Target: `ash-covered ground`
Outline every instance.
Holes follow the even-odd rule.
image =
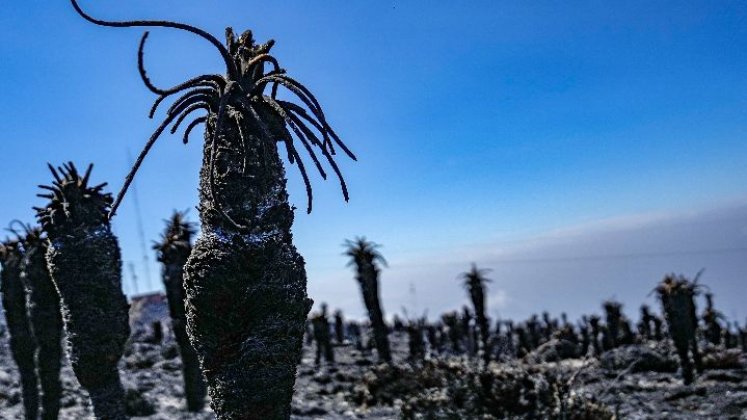
[[[491,396],[479,395],[480,404],[504,404],[516,413],[510,418],[549,418],[592,419],[611,414],[623,419],[747,419],[747,361],[741,350],[704,347],[706,369],[691,386],[682,385],[676,357],[666,343],[648,342],[619,347],[596,357],[557,360],[563,352],[563,343],[552,340],[523,358],[492,364],[486,371],[474,357],[441,355],[413,364],[408,362],[408,338],[406,332],[393,332],[391,336],[395,365],[377,365],[375,351],[360,351],[349,345],[335,346],[336,364],[314,365],[315,346],[305,344],[303,360],[299,367],[293,406],[293,419],[356,419],[435,418],[444,419],[473,418],[459,407],[472,405],[487,381],[493,381]],[[128,408],[132,417],[152,419],[210,419],[215,417],[209,407],[200,413],[186,413],[181,380],[181,361],[168,329],[161,345],[149,343],[149,333],[142,327],[167,313],[151,303],[149,310],[133,306],[133,327],[144,332],[131,342],[120,366],[120,372],[128,395]],[[0,338],[0,419],[23,419],[18,372],[9,352],[7,331]],[[62,375],[64,390],[61,419],[82,419],[91,417],[90,403],[66,362]],[[544,411],[532,411],[535,406],[542,406]]]

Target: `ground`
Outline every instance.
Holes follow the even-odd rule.
[[[553,372],[567,379],[571,393],[588,396],[610,408],[621,419],[747,419],[747,372],[744,355],[739,351],[706,350],[711,368],[702,374],[693,385],[684,386],[677,371],[676,360],[665,344],[645,343],[620,348],[604,354],[601,358],[569,359],[556,362],[541,362],[539,357],[493,365],[493,369],[517,369],[538,372]],[[336,365],[314,366],[314,346],[305,344],[303,359],[299,368],[293,404],[293,419],[390,419],[399,417],[402,400],[395,395],[390,405],[383,404],[366,407],[360,396],[366,391],[362,378],[375,369],[375,354],[364,354],[347,345],[335,347]],[[141,414],[140,418],[155,419],[209,419],[215,417],[208,407],[202,413],[187,413],[184,409],[179,356],[168,334],[162,344],[132,342],[120,366],[121,377],[128,392],[129,405],[133,414]],[[0,335],[0,419],[22,419],[22,407],[17,371],[9,353],[7,332]],[[64,391],[61,419],[89,418],[91,413],[87,396],[80,388],[66,361],[62,376]],[[392,333],[395,362],[403,367],[407,356],[407,338],[405,333]],[[452,363],[474,364],[465,358],[447,358]]]

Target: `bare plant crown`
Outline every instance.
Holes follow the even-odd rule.
[[[168,89],[157,88],[148,78],[143,63],[144,46],[149,33],[143,33],[138,52],[138,67],[140,75],[147,88],[158,96],[148,115],[152,118],[161,102],[172,95],[181,94],[167,110],[167,115],[145,145],[127,177],[111,208],[109,219],[114,215],[143,160],[164,130],[173,123],[170,132],[175,133],[183,122],[195,111],[203,110],[208,114],[192,119],[184,131],[183,142],[187,144],[191,130],[202,123],[215,126],[210,136],[209,197],[224,218],[241,231],[249,228],[232,219],[221,207],[215,196],[214,169],[217,139],[223,128],[226,119],[239,117],[255,122],[259,127],[264,141],[271,142],[281,141],[285,143],[289,162],[297,165],[304,181],[308,200],[307,212],[311,212],[313,199],[311,184],[301,157],[294,144],[294,136],[308,152],[322,178],[326,179],[326,174],[313,148],[318,148],[339,179],[345,201],[349,198],[345,181],[333,157],[336,153],[335,146],[340,147],[351,159],[356,160],[355,155],[348,149],[328,123],[319,102],[305,86],[288,76],[269,52],[274,44],[273,39],[261,45],[256,44],[250,31],[246,31],[237,40],[231,28],[226,29],[226,46],[209,33],[193,26],[169,21],[130,21],[112,22],[94,18],[83,11],[76,0],[71,0],[73,6],[80,16],[97,25],[111,27],[155,27],[172,28],[187,31],[206,40],[216,47],[226,65],[226,75],[200,75]],[[267,107],[285,122],[281,136],[272,134],[256,109],[259,105]],[[304,106],[278,99],[277,92],[281,86],[298,98]],[[271,71],[265,72],[265,64],[270,64]],[[271,94],[264,95],[269,85]]]

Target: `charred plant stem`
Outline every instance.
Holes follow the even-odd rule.
[[[392,361],[388,335],[388,329],[385,323],[379,296],[379,270],[377,263],[387,264],[377,249],[378,245],[368,241],[364,238],[359,238],[354,241],[347,240],[344,245],[346,249],[345,254],[351,258],[349,265],[355,265],[356,271],[356,278],[360,285],[365,307],[368,312],[375,343],[379,358],[386,363]]]
[[[221,46],[209,33],[187,25],[164,21],[108,22],[90,16],[73,0],[74,9],[89,22],[108,27],[166,27],[187,31],[206,39],[216,46],[227,65],[227,75],[202,76],[171,89],[159,89],[148,79],[142,64],[143,37],[139,51],[140,73],[148,88],[159,95],[158,104],[167,96],[184,92],[167,113],[166,119],[144,148],[118,196],[118,205],[138,167],[169,122],[180,122],[199,105],[208,114],[189,122],[184,142],[197,121],[206,124],[204,155],[200,178],[200,215],[202,229],[185,268],[185,286],[188,333],[199,358],[208,383],[213,407],[219,419],[257,418],[262,419],[289,419],[296,367],[300,359],[304,325],[311,303],[307,296],[304,262],[293,245],[290,230],[294,212],[288,202],[284,169],[277,150],[277,141],[285,142],[291,164],[296,164],[305,183],[310,211],[312,195],[308,176],[293,139],[302,143],[317,164],[311,145],[319,148],[338,177],[344,198],[348,199],[347,188],[334,158],[333,140],[350,158],[356,159],[328,124],[319,103],[307,88],[286,75],[269,52],[275,41],[257,44],[248,30],[237,39],[230,27],[226,31],[226,47]],[[280,86],[303,103],[307,109],[274,99]],[[265,64],[271,64],[270,72],[265,71]],[[312,136],[312,127],[320,133]],[[264,94],[269,86],[270,96]]]
[[[40,237],[41,232],[38,228],[29,231],[24,241],[26,253],[23,276],[27,287],[29,312],[32,325],[37,344],[36,360],[37,372],[41,387],[42,395],[42,405],[41,420],[48,420],[57,419],[60,408],[60,400],[62,392],[60,377],[62,350],[61,344],[63,324],[61,314],[59,295],[50,276],[46,262],[47,242]]]
[[[25,418],[29,420],[37,419],[39,402],[38,381],[35,371],[34,356],[36,349],[36,345],[26,307],[26,297],[21,277],[23,254],[18,241],[7,241],[0,245],[0,261],[2,268],[0,275],[0,292],[2,292],[2,301],[10,337],[10,349],[20,375]]]
[[[185,394],[188,410],[194,412],[200,411],[203,407],[207,390],[199,364],[197,355],[189,340],[186,329],[187,324],[184,301],[185,297],[184,286],[184,267],[191,251],[191,237],[194,233],[192,225],[185,220],[183,214],[176,212],[167,223],[167,228],[161,239],[154,247],[158,252],[158,260],[163,264],[162,275],[167,296],[172,326],[182,360],[182,370]]]
[[[235,124],[225,124],[223,133],[217,137],[216,173],[211,177],[210,141],[205,143],[206,151],[200,178],[200,214],[202,230],[185,267],[185,284],[188,333],[199,357],[208,383],[213,407],[219,419],[289,419],[296,369],[301,356],[301,346],[306,318],[312,304],[306,293],[306,278],[303,260],[293,245],[290,231],[293,215],[285,188],[285,177],[283,167],[274,144],[268,144],[260,128],[251,119],[241,118],[243,137]],[[221,209],[250,226],[250,233],[241,232],[225,219],[212,200],[211,183],[215,184],[215,200],[221,200]],[[267,125],[273,127],[280,123],[266,114]],[[245,161],[241,156],[248,150],[250,158]],[[212,125],[205,138],[212,138]]]
[[[128,304],[121,288],[121,260],[118,242],[111,231],[107,214],[112,201],[110,195],[102,192],[103,185],[91,188],[87,184],[91,166],[83,178],[71,163],[59,169],[62,179],[53,183],[54,196],[46,208],[38,209],[38,217],[49,238],[49,247],[46,255],[51,276],[60,295],[63,319],[66,331],[67,351],[75,374],[82,387],[86,389],[90,395],[96,418],[111,420],[125,419],[124,393],[120,381],[117,364],[123,353],[125,343],[130,333],[128,321]]]

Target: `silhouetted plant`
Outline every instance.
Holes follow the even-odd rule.
[[[347,330],[353,342],[355,348],[359,351],[363,351],[364,347],[363,346],[363,342],[360,325],[354,321],[350,321],[347,325]]]
[[[489,363],[491,352],[489,346],[490,339],[489,322],[485,312],[485,292],[486,284],[492,280],[485,277],[490,270],[486,269],[480,269],[473,263],[470,271],[460,274],[463,284],[468,293],[473,306],[477,324],[479,328],[480,332],[482,347],[482,355],[485,363]]]
[[[459,322],[459,315],[455,312],[448,312],[441,315],[442,322],[446,329],[446,334],[451,342],[452,352],[457,353],[462,352],[462,348],[461,344],[462,338],[461,326]]]
[[[713,303],[713,293],[705,293],[706,303],[706,307],[703,313],[702,318],[705,324],[705,338],[714,345],[721,345],[723,329],[719,321],[725,318],[723,314],[716,310]]]
[[[397,332],[401,332],[406,329],[406,326],[402,319],[398,316],[400,315],[395,314],[392,319],[392,327],[393,331]]]
[[[622,311],[622,303],[613,300],[609,300],[602,303],[606,318],[606,336],[604,342],[604,346],[606,350],[616,348],[621,342],[623,334],[623,323],[624,321]]]
[[[663,325],[663,321],[660,317],[656,316],[653,318],[654,326],[654,339],[657,341],[661,341],[664,337]]]
[[[735,347],[738,345],[737,340],[737,335],[732,332],[732,323],[728,321],[726,327],[722,329],[722,337],[721,341],[728,350]]]
[[[666,276],[656,289],[663,308],[664,314],[669,327],[669,331],[679,357],[685,384],[693,383],[694,376],[690,353],[698,371],[702,371],[702,364],[697,341],[697,323],[696,308],[694,298],[698,292],[697,279],[692,283],[683,276],[676,276],[672,274]]]
[[[47,257],[50,273],[62,300],[61,304],[69,356],[74,371],[80,383],[90,393],[95,417],[103,419],[125,419],[124,395],[117,368],[130,332],[128,321],[128,303],[121,289],[121,261],[119,245],[111,230],[107,214],[112,201],[111,195],[102,191],[105,184],[89,186],[92,164],[81,177],[73,164],[69,163],[56,170],[50,166],[54,181],[52,186],[40,186],[51,193],[41,196],[50,200],[45,208],[36,208],[39,221],[50,242]]]
[[[649,340],[653,338],[653,334],[652,329],[653,318],[650,312],[650,308],[645,304],[640,307],[640,318],[638,326],[639,334],[644,338]]]
[[[36,420],[38,415],[39,397],[37,376],[35,370],[34,356],[36,349],[36,345],[26,307],[26,295],[21,277],[24,254],[22,247],[19,239],[9,239],[0,244],[0,265],[2,269],[0,273],[0,292],[2,292],[2,302],[10,338],[10,350],[19,371],[22,389],[22,399],[24,407],[24,412],[26,420]]]
[[[360,237],[354,240],[346,240],[343,245],[346,249],[344,254],[350,258],[348,266],[354,265],[356,269],[356,279],[360,285],[365,306],[368,311],[377,351],[380,359],[386,362],[392,362],[387,327],[385,323],[379,295],[379,275],[380,271],[379,264],[386,266],[386,261],[378,251],[379,245]]]
[[[98,25],[116,27],[165,27],[187,31],[209,41],[218,51],[225,62],[227,74],[198,76],[172,88],[160,89],[150,82],[143,67],[143,49],[147,35],[143,36],[139,51],[139,69],[146,86],[158,96],[152,111],[164,100],[175,94],[182,94],[167,111],[167,115],[149,140],[136,161],[112,209],[114,213],[144,158],[162,132],[171,124],[173,133],[192,112],[202,110],[208,113],[191,121],[185,130],[184,142],[195,125],[206,123],[204,154],[200,177],[200,215],[202,232],[185,267],[188,330],[208,383],[214,411],[219,419],[238,418],[289,419],[297,363],[300,359],[304,326],[312,301],[307,297],[304,261],[293,245],[290,229],[294,218],[286,189],[285,172],[276,145],[280,140],[285,144],[290,162],[297,164],[306,186],[309,212],[312,203],[311,187],[303,162],[294,144],[293,136],[306,149],[322,177],[327,177],[312,147],[317,147],[339,178],[346,201],[347,189],[333,157],[336,146],[355,159],[331,128],[318,102],[306,87],[286,75],[269,52],[275,41],[257,45],[249,30],[236,39],[230,27],[226,31],[226,46],[203,30],[184,24],[161,21],[107,22],[87,16],[73,0],[76,11],[87,20]],[[302,101],[304,106],[278,99],[276,93],[281,86]]]
[[[587,356],[590,348],[591,343],[591,339],[590,328],[585,318],[579,325],[579,330],[581,337],[581,356]]]
[[[153,247],[157,252],[157,260],[162,263],[162,277],[167,297],[172,327],[182,360],[182,371],[187,409],[194,412],[199,411],[203,408],[207,390],[199,364],[197,354],[189,341],[189,337],[186,330],[187,323],[185,307],[184,274],[184,267],[192,250],[191,241],[195,231],[193,224],[187,221],[184,212],[174,212],[166,224],[166,228],[160,239]]]
[[[589,317],[589,323],[591,330],[591,342],[594,352],[594,356],[599,356],[602,352],[602,346],[600,342],[600,335],[602,332],[602,327],[600,324],[601,318],[597,315],[593,315]]]
[[[542,329],[538,318],[536,314],[533,314],[530,319],[526,321],[526,328],[528,335],[530,350],[538,347],[542,342]]]
[[[629,345],[634,343],[636,339],[636,334],[633,329],[632,325],[630,321],[627,317],[623,316],[620,323],[620,335],[618,339],[618,345]]]
[[[566,313],[562,311],[561,316],[561,322],[563,326],[566,326],[571,325],[568,320],[568,317]]]
[[[29,316],[37,345],[37,350],[35,354],[37,374],[41,387],[41,420],[48,420],[57,419],[60,408],[60,401],[62,390],[60,378],[62,350],[61,344],[63,324],[60,305],[60,298],[49,272],[46,259],[48,244],[46,238],[42,238],[41,229],[28,227],[23,242],[25,253],[23,268],[23,276],[27,291]]]
[[[428,342],[429,348],[431,354],[437,354],[443,352],[443,342],[439,336],[439,330],[438,326],[429,323],[426,327],[426,334]]]
[[[552,336],[552,334],[556,331],[558,327],[558,323],[556,319],[552,319],[548,311],[544,311],[542,314],[543,326],[542,330],[543,334],[543,337],[545,341],[549,340]]]
[[[425,356],[425,343],[423,334],[426,322],[423,318],[416,320],[410,320],[406,327],[408,338],[409,357],[411,361],[422,361]]]
[[[474,356],[476,353],[476,342],[474,339],[474,333],[475,329],[472,322],[474,316],[466,305],[461,308],[462,310],[460,320],[460,330],[462,334],[462,341],[464,342],[467,353],[471,356]]]
[[[517,356],[522,357],[529,353],[533,348],[529,338],[529,335],[525,327],[520,325],[513,329],[517,337]]]
[[[343,344],[345,340],[344,323],[343,315],[341,310],[336,310],[334,314],[334,324],[335,338],[338,345]]]
[[[320,364],[322,354],[323,355],[327,363],[334,364],[334,351],[331,343],[330,328],[327,315],[327,309],[326,305],[322,305],[322,309],[319,313],[315,314],[311,317],[314,338],[316,345],[315,364]]]
[[[565,324],[562,326],[555,330],[552,337],[558,339],[567,341],[573,344],[579,344],[579,338],[571,324]]]

